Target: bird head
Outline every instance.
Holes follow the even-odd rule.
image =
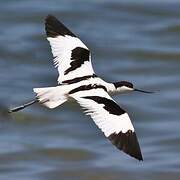
[[[119,92],[125,92],[136,91],[144,93],[152,93],[154,92],[146,91],[139,89],[134,88],[133,84],[131,82],[123,81],[119,81],[121,82],[117,82],[113,83],[118,93]]]

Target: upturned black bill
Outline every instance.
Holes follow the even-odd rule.
[[[138,89],[134,89],[134,91],[145,93],[156,93],[151,91],[146,91]]]

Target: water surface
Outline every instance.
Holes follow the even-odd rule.
[[[179,93],[180,85],[179,81],[180,77],[180,10],[180,3],[175,1],[158,2],[154,1],[131,1],[103,0],[99,1],[91,0],[83,1],[33,0],[21,1],[8,0],[0,2],[0,104],[0,179],[7,180],[22,180],[79,179],[107,180],[125,179],[142,180],[146,179],[155,180],[176,180],[180,178],[180,127],[179,112],[180,102]],[[9,116],[6,112],[7,107],[12,107],[33,98],[32,87],[54,86],[58,84],[56,80],[58,75],[52,64],[52,57],[49,45],[45,38],[44,25],[44,17],[49,14],[54,14],[85,42],[92,52],[93,66],[98,75],[109,81],[127,80],[133,82],[137,88],[149,90],[158,92],[150,95],[138,93],[113,97],[121,106],[128,111],[136,129],[144,159],[143,163],[139,162],[119,151],[108,142],[100,131],[89,117],[84,116],[78,105],[74,103],[67,103],[53,110],[48,109],[39,105],[35,105],[22,111]]]

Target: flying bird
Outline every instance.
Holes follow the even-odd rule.
[[[48,15],[45,20],[45,29],[48,41],[49,41],[54,59],[53,59],[55,68],[57,68],[59,74],[58,81],[58,85],[55,87],[34,88],[33,91],[37,94],[34,100],[22,105],[9,110],[9,112],[15,112],[20,110],[35,103],[39,103],[49,108],[54,108],[71,99],[73,99],[79,103],[86,115],[90,115],[97,126],[101,129],[105,136],[107,138],[120,150],[137,159],[140,161],[143,159],[138,140],[132,123],[128,114],[109,96],[115,94],[136,91],[147,93],[152,93],[150,92],[134,88],[132,83],[125,81],[110,83],[105,81],[96,75],[93,69],[91,61],[91,55],[90,51],[86,45],[73,33],[66,27],[55,17],[51,15]]]

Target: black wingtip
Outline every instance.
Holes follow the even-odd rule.
[[[140,161],[143,161],[143,159],[139,144],[137,138],[136,133],[131,131],[132,130],[130,130],[125,133],[119,132],[121,133],[115,134],[116,133],[111,134],[108,138],[112,143],[114,145],[120,150],[121,150],[127,154],[135,158]]]
[[[45,28],[47,37],[54,37],[52,38],[59,36],[59,35],[63,36],[68,35],[75,37],[77,37],[66,27],[65,26],[65,25],[60,22],[56,17],[52,15],[48,15],[45,19]]]

